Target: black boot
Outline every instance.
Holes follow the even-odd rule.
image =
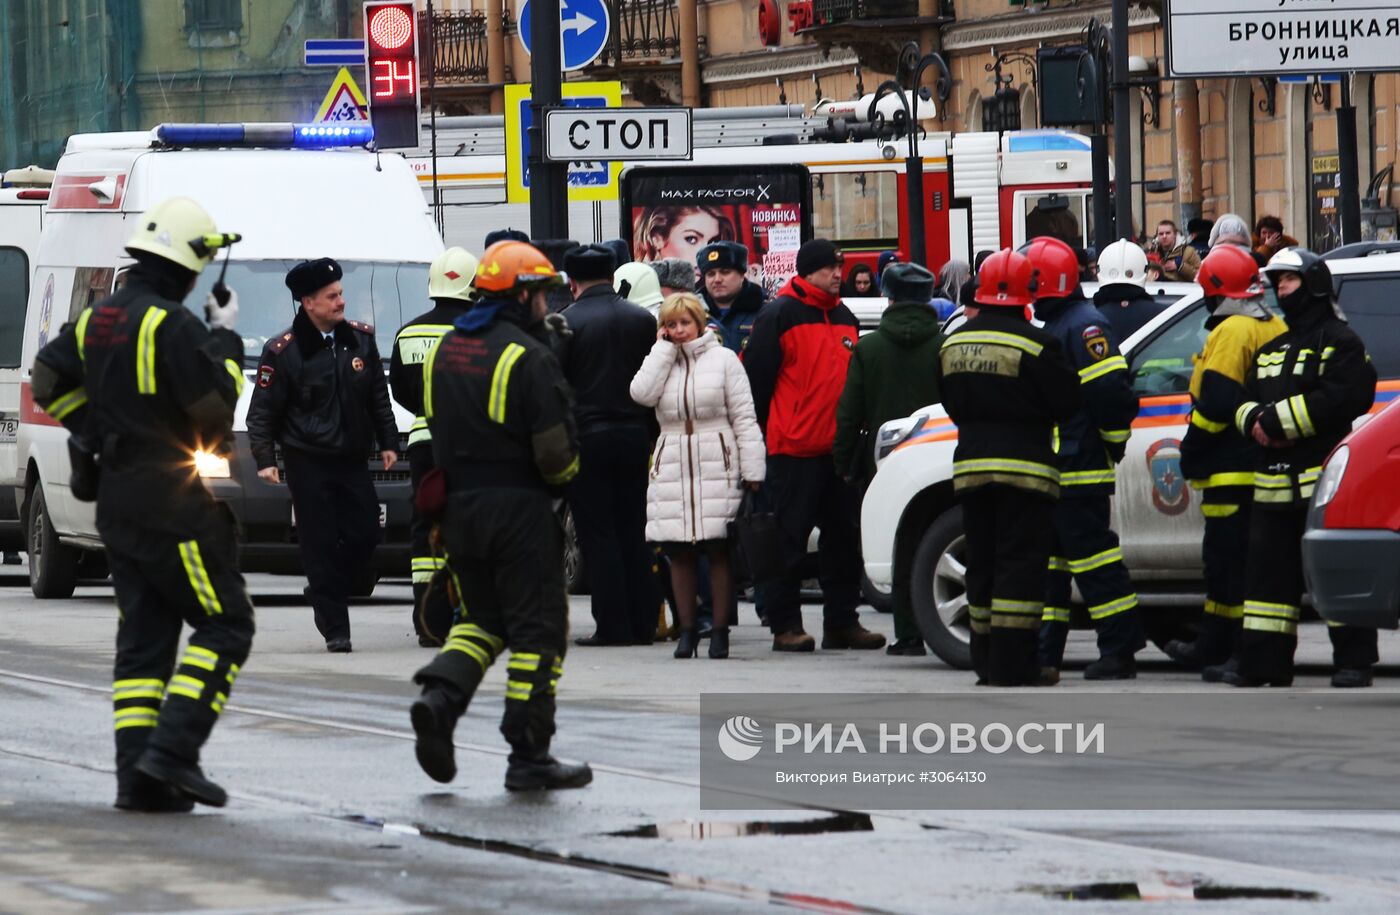
[[[1202,680],[1206,682],[1224,682],[1224,678],[1228,675],[1237,675],[1239,670],[1238,657],[1233,656],[1222,664],[1208,666],[1202,670]]]
[[[114,806],[118,809],[135,812],[160,813],[187,813],[193,809],[194,801],[167,784],[157,781],[139,772],[132,771],[127,777],[119,777],[118,791]]]
[[[428,686],[422,695],[411,707],[410,716],[416,737],[415,751],[417,759],[423,771],[436,781],[443,783],[451,782],[457,773],[452,736],[456,721],[461,713],[461,706],[444,686]]]
[[[547,790],[584,787],[592,781],[592,770],[587,763],[565,763],[554,758],[545,750],[532,755],[526,755],[514,752],[510,755],[508,768],[505,778],[505,787],[512,791],[535,790]]]
[[[223,788],[206,777],[197,763],[187,761],[155,748],[147,749],[137,764],[137,771],[180,792],[199,803],[215,807],[223,807],[227,801],[227,793]]]
[[[708,650],[709,659],[727,659],[729,655],[729,627],[712,628]]]
[[[1331,678],[1331,686],[1335,688],[1365,688],[1373,686],[1373,674],[1371,668],[1343,668],[1335,671]]]
[[[1084,679],[1089,680],[1120,680],[1135,679],[1137,674],[1134,655],[1129,654],[1104,656],[1087,666],[1084,672]]]
[[[699,637],[695,628],[683,629],[673,655],[678,659],[696,657],[698,649]]]

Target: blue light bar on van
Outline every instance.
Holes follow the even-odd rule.
[[[164,145],[178,147],[313,148],[356,147],[368,145],[374,138],[373,126],[366,124],[227,123],[223,124],[161,124],[155,130],[156,138]]]
[[[1028,152],[1087,151],[1091,148],[1088,139],[1078,135],[1058,132],[1036,131],[1014,134],[1009,137],[1008,151],[1014,153]]]

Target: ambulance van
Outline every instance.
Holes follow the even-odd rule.
[[[221,231],[241,233],[244,239],[229,249],[225,283],[240,296],[238,330],[244,341],[247,382],[236,411],[236,445],[229,459],[197,453],[190,459],[215,496],[231,508],[241,527],[243,571],[299,573],[296,527],[287,487],[258,479],[247,439],[246,420],[258,357],[267,341],[290,327],[296,306],[282,280],[299,260],[331,256],[343,265],[347,317],[373,325],[385,371],[399,325],[427,309],[427,267],[443,247],[411,169],[400,155],[373,152],[371,127],[279,124],[166,124],[149,131],[71,136],[57,167],[38,248],[25,318],[18,397],[19,418],[13,481],[29,559],[30,585],[37,598],[70,596],[79,577],[104,576],[93,504],[77,501],[70,494],[67,432],[33,404],[28,375],[38,351],[87,306],[111,293],[122,269],[134,262],[123,250],[141,212],[169,197],[188,196],[203,205]],[[352,585],[356,594],[369,594],[380,573],[404,574],[408,567],[411,490],[406,459],[388,471],[368,452],[365,463],[378,493],[383,536],[374,566]],[[184,304],[202,317],[202,301],[226,267],[223,253],[203,274]],[[402,456],[411,417],[395,407]]]

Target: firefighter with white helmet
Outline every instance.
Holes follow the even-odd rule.
[[[1140,246],[1127,239],[1122,239],[1107,246],[1098,258],[1098,278],[1101,284],[1093,298],[1094,303],[1106,320],[1115,340],[1123,342],[1163,309],[1146,287],[1148,258]]]
[[[423,412],[432,436],[435,464],[443,477],[442,528],[452,575],[461,591],[462,609],[441,652],[414,675],[424,692],[411,708],[419,764],[434,781],[449,782],[457,773],[451,734],[496,657],[509,648],[505,710],[500,728],[511,749],[504,785],[511,790],[582,787],[593,778],[588,765],[559,762],[548,753],[555,726],[555,695],[566,647],[568,606],[563,571],[563,536],[552,505],[561,488],[579,473],[579,453],[570,389],[547,340],[548,293],[563,281],[544,253],[527,243],[507,239],[489,247],[482,255],[475,284],[481,299],[430,349],[423,367]]]
[[[470,309],[476,297],[474,282],[479,260],[460,247],[450,247],[443,252],[430,264],[428,296],[435,303],[433,308],[407,322],[397,333],[391,359],[389,378],[393,399],[415,416],[408,437],[407,452],[415,496],[423,479],[434,466],[430,433],[423,409],[423,364],[428,353],[443,334],[450,330],[454,321]],[[414,602],[413,622],[420,644],[425,647],[440,645],[451,623],[452,607],[436,590],[429,599],[430,584],[435,574],[446,567],[446,558],[435,554],[430,541],[432,525],[415,507],[411,528],[412,557],[411,568]]]
[[[172,197],[141,215],[126,249],[136,261],[118,292],[88,307],[37,355],[31,378],[34,400],[72,433],[73,496],[93,502],[120,610],[113,688],[118,808],[151,812],[189,811],[194,801],[222,807],[227,794],[200,771],[199,755],[248,655],[254,629],[253,612],[237,562],[237,533],[230,511],[214,500],[195,471],[196,451],[217,456],[231,446],[234,411],[243,382],[241,338],[232,330],[238,311],[237,296],[217,283],[204,308],[209,328],[181,304],[217,251],[240,237],[218,232],[210,215],[191,199]],[[183,654],[178,655],[183,620],[193,629]]]

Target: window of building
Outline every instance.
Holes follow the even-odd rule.
[[[242,0],[185,0],[187,28],[195,30],[211,30],[238,29],[242,27]]]
[[[12,368],[20,366],[26,312],[30,271],[28,260],[22,249],[14,247],[0,247],[0,367]]]
[[[836,172],[816,173],[812,174],[813,228],[815,236],[830,239],[845,247],[860,248],[894,248],[898,246],[899,234],[898,216],[899,200],[897,173],[893,171],[873,171],[869,172]]]

